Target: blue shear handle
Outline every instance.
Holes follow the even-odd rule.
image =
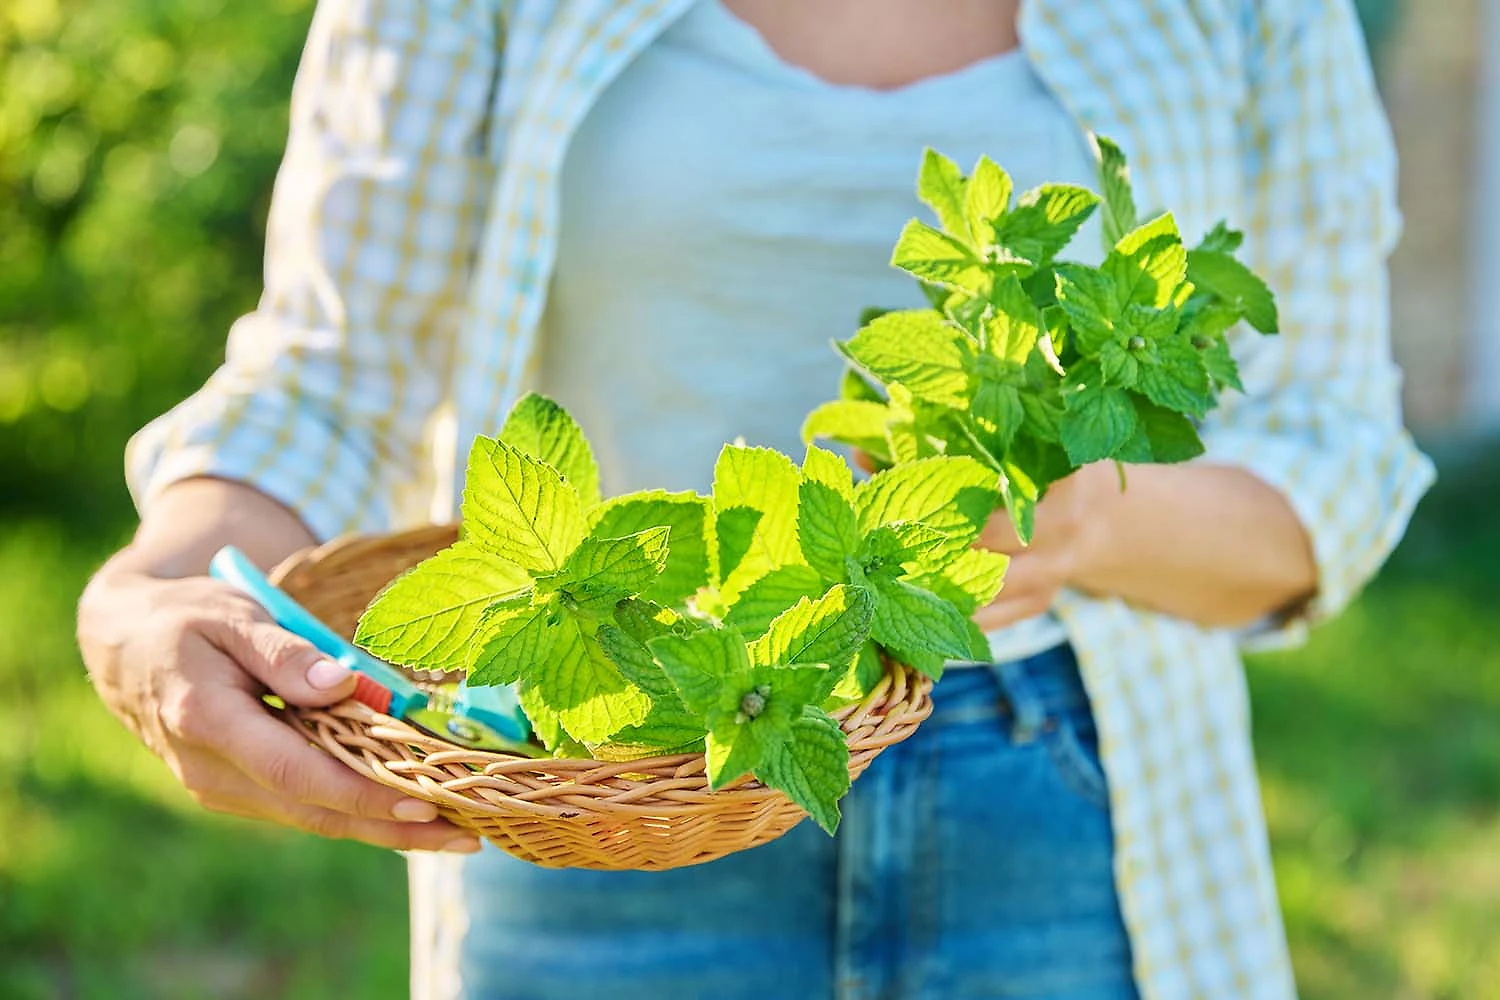
[[[459,714],[482,722],[507,739],[518,742],[528,742],[532,733],[531,723],[520,706],[517,696],[512,688],[507,686],[487,686],[471,687],[465,682],[460,682],[456,695],[456,706]]]
[[[307,640],[318,649],[349,669],[365,675],[390,691],[392,700],[388,713],[397,718],[405,717],[410,711],[427,706],[427,696],[398,671],[354,646],[316,618],[287,594],[273,585],[243,553],[233,546],[225,546],[212,558],[209,575],[233,586],[261,605],[281,627]]]

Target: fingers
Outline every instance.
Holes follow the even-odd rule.
[[[305,736],[268,714],[252,695],[230,688],[200,707],[201,718],[188,725],[188,738],[219,755],[265,790],[289,800],[367,819],[424,822],[436,818],[436,808],[427,802],[410,797],[356,773],[345,764],[308,743]]]
[[[343,700],[353,693],[356,678],[351,672],[315,648],[312,644],[276,625],[257,608],[250,608],[243,618],[237,616],[209,622],[204,631],[208,640],[237,663],[245,672],[290,704],[307,707],[321,707]]]
[[[204,753],[183,776],[196,800],[208,809],[247,818],[274,822],[323,837],[356,840],[379,847],[397,850],[447,851],[471,853],[480,849],[479,841],[471,834],[440,819],[419,823],[360,817],[306,803],[294,802],[247,781],[227,763]]]

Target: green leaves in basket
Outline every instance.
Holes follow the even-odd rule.
[[[995,504],[996,475],[982,464],[965,457],[934,457],[895,467],[855,485],[850,467],[832,452],[810,445],[797,481],[794,532],[796,561],[774,566],[730,600],[722,620],[750,638],[772,634],[773,623],[797,612],[787,606],[846,584],[869,596],[871,637],[896,658],[936,678],[946,661],[984,655],[977,632],[954,604],[914,581],[927,577],[955,592],[965,592],[971,610],[995,597],[1006,557],[971,549]],[[880,675],[878,655],[863,656],[856,670],[857,646],[840,659],[822,659],[839,675],[838,695],[859,698]],[[988,575],[956,569],[977,559],[995,571]]]
[[[748,772],[785,793],[831,833],[840,819],[837,803],[848,787],[848,748],[839,725],[818,706],[829,697],[840,677],[828,664],[851,662],[868,637],[875,605],[868,591],[839,585],[816,600],[803,599],[774,620],[764,635],[748,642],[735,628],[723,627],[657,637],[648,646],[676,688],[685,709],[701,717],[707,730],[706,757],[710,787],[721,788]]]
[[[598,742],[649,721],[654,704],[650,685],[626,674],[600,640],[601,626],[614,626],[620,604],[638,599],[683,600],[707,580],[707,504],[694,494],[642,493],[590,504],[584,497],[598,497],[597,466],[587,442],[571,417],[553,402],[534,395],[520,401],[505,424],[506,439],[478,438],[471,451],[462,505],[464,538],[387,587],[362,617],[355,640],[376,655],[415,669],[467,670],[471,684],[514,684],[536,731],[547,745]]]
[[[1221,224],[1190,252],[1169,213],[1139,224],[1127,161],[1117,144],[1094,136],[1102,197],[1076,185],[1044,184],[1012,199],[1011,179],[985,157],[966,178],[953,162],[929,149],[918,173],[918,193],[941,227],[912,219],[899,240],[891,262],[920,280],[934,308],[873,314],[840,349],[862,375],[845,383],[841,398],[812,411],[802,429],[805,440],[827,438],[862,450],[883,466],[939,455],[973,457],[999,476],[999,495],[1021,540],[1030,542],[1035,509],[1050,485],[1090,462],[1179,462],[1202,453],[1197,427],[1223,389],[1241,387],[1226,335],[1242,318],[1262,333],[1275,331],[1277,316],[1271,290],[1234,256],[1243,237]],[[1097,212],[1109,252],[1098,266],[1060,258],[1073,239]]]
[[[389,662],[445,671],[463,670],[485,608],[524,591],[531,579],[523,569],[469,541],[460,541],[424,562],[421,568],[396,579],[360,618],[354,641],[372,654]]]

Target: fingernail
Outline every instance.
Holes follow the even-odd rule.
[[[332,659],[320,658],[309,667],[306,674],[306,681],[313,689],[330,690],[343,686],[352,675],[351,671]]]
[[[445,844],[443,850],[450,852],[470,854],[478,852],[481,848],[481,842],[475,837],[459,837]]]
[[[438,814],[437,808],[431,803],[416,799],[403,799],[394,805],[391,810],[394,817],[398,820],[406,822],[427,822],[436,818]]]

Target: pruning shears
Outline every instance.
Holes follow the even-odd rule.
[[[346,641],[276,586],[237,548],[227,545],[212,558],[209,575],[233,586],[258,603],[283,628],[303,638],[356,675],[356,686],[352,697],[379,712],[398,718],[433,736],[464,747],[530,756],[545,756],[545,750],[530,741],[531,727],[513,691],[507,687],[468,687],[464,680],[425,691],[396,669]]]

